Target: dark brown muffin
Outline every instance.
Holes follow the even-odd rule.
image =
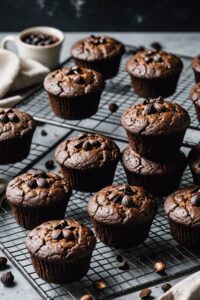
[[[176,56],[172,54],[161,51],[153,50],[146,50],[137,53],[130,58],[127,63],[126,66],[127,71],[131,77],[132,83],[135,93],[142,97],[148,97],[155,98],[160,96],[167,97],[171,95],[176,91],[176,87],[183,67],[182,61]]]
[[[76,65],[83,67],[90,68],[100,72],[105,79],[110,78],[116,75],[118,71],[122,54],[125,52],[124,45],[120,42],[110,37],[106,36],[97,36],[91,35],[91,36],[80,40],[75,43],[72,48],[71,51],[73,57]]]
[[[5,164],[14,163],[20,161],[25,158],[26,158],[30,151],[31,143],[34,131],[36,127],[36,123],[30,115],[17,109],[5,108],[0,108],[0,164]]]
[[[143,242],[148,236],[152,222],[157,210],[157,205],[153,200],[151,195],[146,192],[143,188],[134,186],[129,186],[125,184],[115,185],[106,187],[98,192],[98,193],[91,198],[88,204],[88,213],[93,223],[95,232],[98,238],[103,242],[108,245],[114,246],[118,248],[126,248],[138,245]]]
[[[188,157],[189,166],[193,176],[194,183],[198,185],[200,185],[200,143],[196,145],[190,150]]]
[[[41,278],[49,282],[60,283],[70,282],[78,280],[86,274],[89,268],[92,254],[96,243],[96,239],[92,231],[84,225],[74,220],[54,220],[42,224],[31,231],[26,240],[26,247],[30,253],[33,266],[35,270]]]
[[[75,66],[73,67],[65,67],[61,69],[54,71],[47,75],[44,81],[44,87],[48,94],[49,99],[52,109],[57,116],[66,119],[79,119],[86,118],[96,113],[99,103],[102,91],[104,89],[105,85],[104,81],[101,74],[93,70],[91,70]]]
[[[185,155],[181,151],[170,160],[171,161],[161,163],[153,161],[147,159],[142,157],[137,153],[129,146],[123,150],[121,161],[126,173],[128,181],[130,185],[142,186],[145,190],[151,194],[156,197],[160,197],[168,195],[178,188],[181,180],[182,175],[185,169],[187,164],[187,160]]]
[[[192,61],[192,67],[194,74],[196,83],[200,82],[200,55],[197,55]]]
[[[176,103],[161,99],[160,97],[156,99],[148,99],[139,104],[134,105],[123,113],[121,120],[122,125],[127,132],[129,143],[133,150],[142,156],[155,161],[163,161],[170,160],[179,150],[181,146],[185,132],[190,123],[190,119],[189,115],[181,106]]]
[[[199,240],[200,232],[200,186],[192,186],[190,187],[186,187],[179,190],[171,194],[166,200],[164,204],[164,208],[169,220],[170,227],[172,235],[177,242],[192,248],[199,248],[200,244],[200,238]]]
[[[28,172],[21,175],[17,177],[10,181],[7,187],[6,194],[7,199],[12,209],[16,222],[26,229],[31,229],[42,223],[42,222],[54,219],[61,219],[64,217],[68,201],[71,195],[71,189],[67,186],[65,181],[59,176],[55,174],[51,173],[47,173],[43,171],[37,170],[29,170]]]
[[[120,151],[117,145],[110,139],[106,137],[96,134],[82,134],[77,137],[75,137],[61,143],[57,148],[55,153],[55,157],[56,161],[60,164],[62,171],[63,175],[66,179],[71,185],[73,189],[88,192],[93,192],[98,190],[107,185],[111,184],[113,180],[114,175],[117,164],[120,158]]]
[[[190,96],[193,102],[195,108],[198,121],[200,122],[200,82],[198,83],[193,87],[191,91]]]

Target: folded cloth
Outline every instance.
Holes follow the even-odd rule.
[[[192,275],[186,278],[175,285],[169,290],[159,298],[156,300],[200,300],[200,272],[197,272]]]
[[[35,84],[40,83],[49,72],[50,70],[45,66],[38,62],[31,59],[23,59],[18,56],[14,53],[10,51],[4,49],[0,49],[0,99],[1,99],[9,92],[13,92],[25,88],[29,87]],[[12,103],[12,98],[7,98],[6,101],[9,106],[10,100]],[[0,101],[0,108],[1,106],[1,100]]]

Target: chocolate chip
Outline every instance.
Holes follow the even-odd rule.
[[[153,44],[152,42],[150,46],[155,49],[159,51],[162,49],[162,45],[158,42],[153,42]]]
[[[127,195],[134,195],[136,192],[133,190],[132,190],[130,186],[126,186],[124,190],[124,194]]]
[[[164,283],[161,287],[161,289],[164,291],[162,292],[166,292],[172,287],[170,283]]]
[[[115,103],[109,103],[108,108],[111,112],[116,112],[118,108],[118,105]]]
[[[75,66],[71,67],[72,72],[75,74],[77,74],[81,72],[81,68],[78,66]]]
[[[86,133],[81,133],[78,137],[78,139],[82,139],[87,137],[89,135]]]
[[[117,267],[119,268],[117,269],[124,270],[128,270],[129,268],[129,264],[125,261],[123,261],[119,263]]]
[[[80,299],[81,300],[93,300],[93,297],[91,295],[87,294],[83,295]]]
[[[159,55],[155,55],[153,58],[154,61],[157,62],[161,62],[159,63],[163,62],[163,58],[158,54]]]
[[[1,115],[0,116],[0,121],[3,123],[8,123],[9,122],[9,118],[8,118],[7,114],[3,114]]]
[[[146,63],[150,63],[153,62],[153,58],[151,57],[145,57],[145,61]]]
[[[91,150],[92,148],[92,146],[89,141],[85,141],[82,147],[83,150],[88,151],[86,150]]]
[[[144,288],[144,289],[140,291],[139,296],[141,299],[148,299],[150,296],[152,292],[150,288]]]
[[[6,266],[7,262],[7,258],[2,256],[0,256],[0,268],[4,268]]]
[[[37,184],[39,188],[45,188],[49,187],[49,185],[48,181],[44,178],[38,178],[37,180]]]
[[[8,272],[4,273],[1,277],[1,281],[4,285],[8,287],[13,285],[14,279],[14,277],[12,273],[11,272]]]
[[[41,130],[41,134],[42,136],[46,136],[48,134],[46,130],[42,129],[44,130]]]
[[[78,75],[72,79],[74,80],[74,81],[79,84],[84,84],[85,82],[84,78],[82,76]]]
[[[81,149],[83,144],[83,141],[77,141],[74,143],[74,147],[77,149]]]
[[[56,229],[62,229],[62,225],[60,223],[55,225],[51,228]]]
[[[58,240],[64,237],[63,236],[62,230],[58,229],[56,229],[52,231],[52,235],[51,236],[53,240]]]
[[[165,271],[166,267],[167,266],[163,263],[165,262],[160,261],[158,263],[157,261],[154,265],[154,271],[158,273],[161,273]]]
[[[133,207],[133,202],[128,195],[124,195],[121,202],[122,205],[128,208]]]
[[[123,257],[121,255],[117,255],[116,259],[117,259],[118,262],[122,262],[123,261]]]
[[[71,68],[72,67],[68,68],[64,68],[64,72],[63,70],[64,74],[65,75],[69,75],[73,74],[73,72]]]
[[[197,192],[196,195],[192,196],[191,199],[191,204],[194,206],[200,206],[200,192]]]
[[[146,104],[143,110],[143,111],[145,115],[149,115],[155,113],[156,111],[152,103],[147,103],[149,104]]]
[[[93,283],[93,287],[97,290],[102,290],[106,288],[106,285],[104,281],[102,280],[98,280]]]
[[[18,118],[17,114],[13,113],[11,114],[9,114],[8,117],[11,122],[18,122],[19,120],[19,116]]]
[[[35,179],[31,179],[27,181],[27,188],[28,186],[31,190],[32,189],[37,187],[37,183]]]
[[[62,220],[60,223],[62,227],[63,228],[67,226],[68,226],[68,224],[67,220]]]
[[[121,203],[122,199],[123,196],[121,194],[117,194],[113,196],[110,200],[114,202],[115,203]]]
[[[46,160],[45,167],[50,170],[51,170],[55,168],[54,160],[48,160],[47,162]]]
[[[68,226],[65,228],[72,231],[76,229],[76,227],[74,226]]]
[[[74,240],[75,237],[72,231],[67,229],[63,229],[62,232],[64,238],[70,240]]]
[[[153,105],[156,111],[160,113],[160,112],[164,112],[165,111],[165,107],[164,107],[163,103],[161,103],[157,101],[153,104]]]
[[[39,170],[33,170],[31,171],[34,177],[38,177],[43,178],[47,177],[47,175],[45,171]]]
[[[13,113],[14,112],[12,108],[4,108],[4,112],[8,114],[9,113]]]
[[[101,146],[101,145],[100,141],[96,140],[91,140],[90,143],[92,147],[97,148]]]

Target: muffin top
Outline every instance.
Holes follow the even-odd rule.
[[[199,106],[200,106],[200,83],[196,83],[198,84],[195,84],[191,91],[190,96],[192,100],[194,103],[195,104]]]
[[[88,212],[91,217],[98,221],[102,223],[113,224],[141,224],[150,220],[155,216],[157,209],[157,205],[153,200],[152,196],[145,191],[142,187],[135,186],[131,186],[124,184],[119,185],[113,185],[106,187],[101,190],[91,198],[88,204]]]
[[[196,145],[190,150],[188,157],[189,167],[190,165],[191,170],[198,174],[200,174],[200,143]]]
[[[74,220],[52,220],[44,223],[32,230],[28,235],[26,239],[26,246],[31,254],[35,255],[42,259],[46,259],[56,261],[65,260],[69,261],[75,259],[85,256],[94,249],[96,243],[96,239],[92,231],[86,226]]]
[[[197,55],[192,61],[192,68],[194,69],[198,72],[200,72],[200,55]]]
[[[110,37],[106,36],[96,36],[92,35],[88,37],[80,40],[75,43],[72,47],[71,52],[73,57],[82,60],[90,61],[103,60],[109,58],[111,58],[118,55],[122,55],[125,51],[124,45],[120,42]]]
[[[15,178],[9,182],[6,192],[6,196],[9,202],[14,206],[24,206],[28,207],[39,206],[43,206],[55,203],[65,199],[67,200],[71,194],[71,189],[67,186],[65,181],[59,176],[55,174],[51,173],[47,173],[43,171],[39,170],[29,170],[28,172],[21,175]]]
[[[164,207],[165,211],[169,218],[173,220],[173,221],[183,225],[195,227],[199,227],[200,225],[200,187],[198,186],[190,186],[192,187],[188,187],[182,188],[180,189],[168,196],[164,204]]]
[[[36,124],[33,118],[28,114],[24,112],[17,109],[9,108],[0,108],[0,141],[6,139],[10,139],[16,137],[20,137],[27,134],[32,131],[35,130]]]
[[[86,169],[91,168],[100,167],[113,161],[118,161],[120,157],[120,151],[117,145],[110,139],[101,135],[96,134],[92,134],[82,133],[78,137],[74,137],[68,140],[61,143],[57,148],[55,154],[56,161],[61,165],[63,165],[69,168]]]
[[[177,168],[181,168],[183,169],[186,167],[187,161],[186,157],[182,151],[181,153],[181,151],[172,158],[172,160],[167,162],[161,163],[147,159],[142,157],[137,153],[129,146],[123,150],[121,160],[123,165],[129,172],[133,172],[137,174],[148,175],[169,174],[177,171]]]
[[[96,71],[76,66],[72,67],[66,66],[66,67],[56,70],[52,72],[47,75],[44,81],[44,87],[47,92],[53,95],[61,97],[76,97],[93,93],[97,91],[103,90],[105,84],[101,74]]]
[[[182,71],[183,65],[182,61],[176,56],[170,53],[164,52],[165,51],[151,50],[147,50],[136,53],[135,55],[134,55],[127,61],[126,68],[129,74],[140,78],[150,78],[165,77],[172,73],[178,73]]]
[[[147,99],[140,103],[133,106],[125,111],[122,116],[121,119],[122,126],[128,131],[135,134],[142,135],[166,135],[178,132],[184,130],[189,126],[190,120],[189,115],[186,110],[182,108],[179,104],[165,100],[160,97],[156,99]]]

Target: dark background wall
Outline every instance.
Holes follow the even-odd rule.
[[[200,31],[200,0],[187,1],[183,0],[105,0],[0,0],[0,31],[18,31],[30,26],[43,25],[55,26],[65,31]]]

